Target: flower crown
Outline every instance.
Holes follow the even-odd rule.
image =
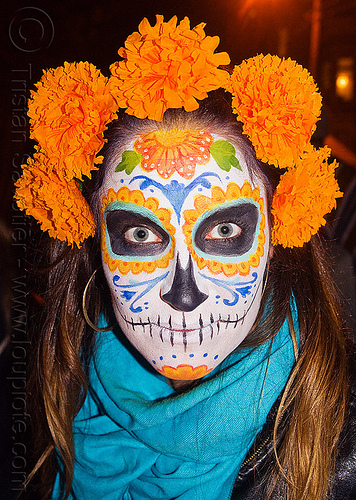
[[[63,66],[45,71],[29,101],[28,108],[31,130],[30,137],[38,142],[34,156],[23,166],[23,175],[16,183],[16,198],[18,206],[40,222],[42,230],[48,230],[50,236],[80,246],[86,238],[94,234],[95,226],[93,215],[80,190],[81,181],[101,164],[104,158],[98,155],[104,143],[103,135],[109,122],[115,119],[119,108],[136,117],[161,121],[166,109],[183,107],[188,112],[199,108],[199,101],[207,97],[209,91],[222,88],[231,93],[233,111],[253,145],[258,159],[285,170],[275,191],[272,204],[274,223],[272,229],[272,243],[288,247],[301,246],[311,238],[325,222],[324,216],[335,207],[337,197],[341,196],[334,174],[337,163],[328,164],[330,150],[326,147],[316,150],[309,143],[321,110],[321,97],[311,75],[294,61],[269,55],[250,58],[234,68],[232,74],[218,67],[231,63],[227,52],[215,53],[220,37],[205,36],[203,23],[190,30],[190,20],[186,16],[178,25],[176,16],[164,23],[163,16],[157,16],[156,24],[152,27],[145,18],[139,25],[139,30],[128,37],[123,48],[118,51],[123,60],[110,65],[111,75],[108,79],[89,62],[70,63],[65,62]]]

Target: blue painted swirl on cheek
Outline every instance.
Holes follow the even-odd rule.
[[[125,300],[128,301],[130,301],[136,294],[136,292],[132,291],[125,290],[121,292],[120,297]]]
[[[136,313],[142,312],[142,308],[139,304],[136,308],[135,304],[143,297],[149,292],[160,282],[166,278],[169,272],[150,280],[142,281],[130,280],[130,283],[126,284],[119,284],[120,276],[118,275],[114,275],[112,281],[114,285],[118,290],[121,298],[127,302],[131,302],[129,308],[131,312]],[[142,291],[140,293],[140,288]],[[142,286],[144,289],[142,290]]]
[[[233,281],[221,280],[208,276],[202,273],[199,273],[202,277],[221,287],[226,290],[230,293],[232,297],[230,300],[226,299],[222,299],[224,304],[230,306],[234,306],[238,303],[240,296],[245,299],[247,296],[253,294],[251,290],[256,281],[258,277],[258,272],[252,272],[252,281],[241,282],[239,278]]]

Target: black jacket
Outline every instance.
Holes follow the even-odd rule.
[[[267,474],[269,464],[274,460],[273,441],[273,431],[276,413],[278,408],[279,401],[278,399],[268,415],[266,423],[261,431],[256,438],[254,443],[246,457],[237,477],[232,495],[232,500],[263,500],[264,496],[264,488],[268,479]],[[339,442],[339,451],[336,464],[336,468],[332,483],[331,491],[328,500],[356,500],[356,383],[354,383],[351,394],[350,407]],[[273,500],[284,500],[283,496],[277,493],[273,496]]]

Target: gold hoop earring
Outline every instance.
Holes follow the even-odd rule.
[[[86,298],[87,292],[92,280],[99,268],[97,268],[92,274],[89,279],[86,285],[83,293],[82,302],[82,308],[84,317],[87,324],[94,330],[98,332],[105,332],[110,331],[114,328],[115,324],[108,327],[102,328],[100,328],[93,324],[90,319],[87,313],[86,306]]]

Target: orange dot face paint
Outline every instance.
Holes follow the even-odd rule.
[[[114,311],[121,329],[140,354],[159,372],[169,378],[183,380],[192,380],[206,376],[237,347],[248,334],[258,314],[269,250],[269,229],[267,223],[264,185],[259,179],[251,177],[242,153],[229,142],[205,131],[179,130],[175,129],[167,132],[145,134],[128,146],[129,155],[108,169],[102,188],[101,244],[103,267],[111,293]],[[143,164],[145,152],[152,163]],[[183,146],[189,144],[189,161]],[[208,155],[208,160],[203,162],[200,153]],[[201,150],[194,150],[199,141]]]

